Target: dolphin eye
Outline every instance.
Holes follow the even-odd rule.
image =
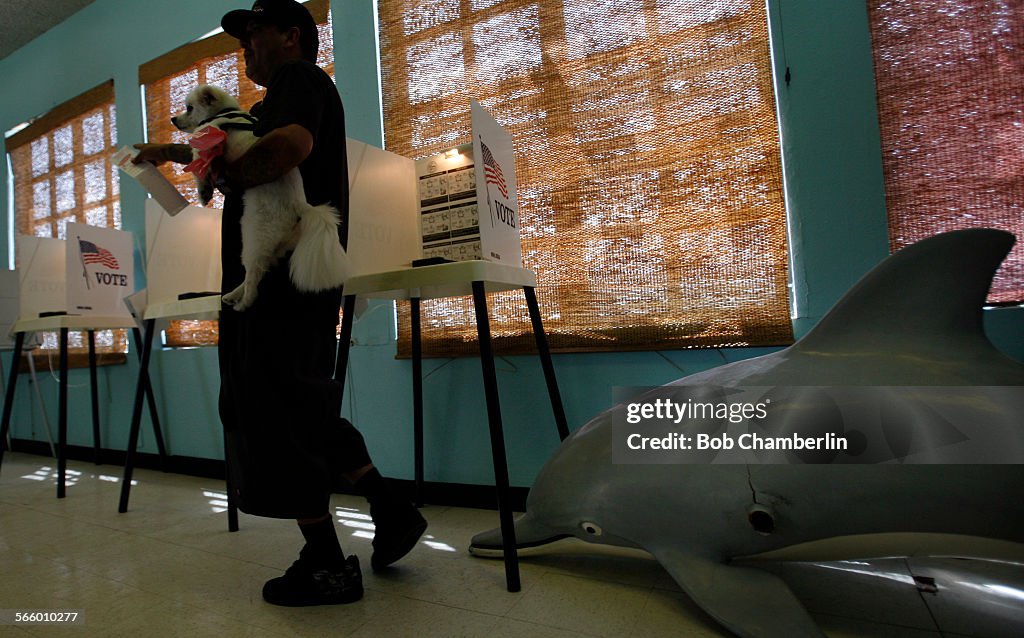
[[[598,536],[602,535],[603,531],[600,526],[592,522],[581,522],[581,527],[588,535]]]
[[[187,113],[191,113],[193,110],[193,106],[191,105],[187,105],[186,111]]]

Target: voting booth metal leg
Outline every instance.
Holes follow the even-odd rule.
[[[555,375],[549,347],[544,330],[534,288],[528,286],[523,288],[530,316],[539,354],[560,439],[564,441],[568,436],[569,432],[563,404]]]
[[[416,507],[423,507],[424,459],[424,420],[423,397],[422,356],[420,298],[414,296],[410,299],[411,313],[412,347],[412,378],[414,421],[414,463],[415,503]]]
[[[147,371],[144,388],[149,412],[161,463],[161,471],[168,472],[167,463],[168,455],[157,411],[154,394],[150,378]]]
[[[334,379],[341,384],[342,394],[344,396],[349,351],[354,320],[356,295],[348,295],[343,298],[342,324],[340,332]]]
[[[480,347],[480,354],[487,407],[500,522],[503,544],[507,588],[509,592],[518,592],[521,588],[515,533],[509,496],[510,492],[507,462],[499,400],[499,396],[484,285],[483,281],[474,281],[472,285]]]
[[[161,461],[161,469],[166,472],[167,454],[155,400],[155,396],[147,367],[145,378],[145,391],[148,408],[155,436],[155,439]],[[142,356],[142,348],[143,338],[138,328],[133,328],[133,334],[135,338],[137,356],[141,364]]]
[[[134,466],[134,458],[137,447],[140,430],[144,396],[148,381],[148,369],[151,352],[155,320],[149,319],[144,322],[143,337],[141,347],[140,371],[135,394],[128,446],[126,452],[125,463],[118,512],[123,513],[127,512],[128,503]]]
[[[2,416],[2,421],[0,421],[0,466],[2,466],[3,453],[5,449],[10,429],[10,421],[12,414],[15,392],[19,371],[19,366],[24,344],[25,332],[17,332],[15,338],[15,346],[13,350],[9,377],[8,377]]]
[[[121,488],[121,493],[118,512],[126,513],[131,487],[131,478],[134,468],[134,456],[136,452],[141,428],[142,406],[143,396],[147,404],[161,461],[161,470],[167,471],[167,453],[157,411],[154,393],[148,371],[155,328],[155,320],[144,321],[144,329],[141,333],[137,327],[133,329],[140,366],[129,436],[129,443],[126,451],[124,477]],[[233,507],[229,494],[229,510]]]
[[[65,480],[66,476],[66,464],[67,426],[68,376],[68,328],[60,328],[59,359],[59,396],[58,437],[58,469],[57,498],[64,498],[66,494]]]

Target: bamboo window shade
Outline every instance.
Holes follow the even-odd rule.
[[[556,351],[640,350],[785,344],[791,342],[785,215],[765,5],[751,0],[692,1],[688,0],[379,0],[385,134],[388,150],[413,158],[439,153],[470,139],[469,99],[476,98],[512,135],[515,147],[524,267],[537,271],[540,306],[551,346]],[[424,302],[422,325],[424,355],[441,356],[475,353],[477,345],[472,303],[466,298]],[[506,354],[533,350],[529,319],[518,295],[498,292],[489,299],[495,349]],[[409,306],[399,305],[399,356],[410,356]]]
[[[874,57],[891,247],[893,251],[940,232],[975,227],[997,227],[1024,239],[1024,45],[1024,5],[1020,2],[992,2],[988,0],[872,0],[868,3]],[[1019,241],[995,276],[987,301],[994,305],[1015,305],[1024,302],[1024,245]]]
[[[15,227],[18,234],[66,239],[66,223],[73,222],[108,228],[121,228],[118,169],[110,161],[111,154],[116,150],[117,134],[113,81],[111,80],[55,107],[6,139],[13,174]],[[97,353],[124,353],[127,349],[127,335],[125,330],[100,330],[95,333]],[[84,333],[72,330],[69,334],[69,354],[86,353],[88,346]],[[42,333],[42,352],[55,351],[59,348],[57,332]]]
[[[214,84],[237,97],[242,107],[247,109],[261,100],[264,91],[246,77],[242,50],[237,39],[225,33],[219,34],[187,44],[141,66],[139,70],[139,80],[145,91],[147,139],[155,143],[187,143],[189,136],[172,125],[171,117],[185,111],[185,100],[189,92],[201,84]],[[165,332],[165,345],[171,347],[217,345],[217,321],[172,320]],[[311,0],[305,4],[318,25],[320,45],[317,64],[334,78],[333,36],[328,0]],[[167,163],[160,167],[161,171],[193,205],[201,205],[192,175],[184,171],[182,166]],[[218,192],[208,206],[223,207],[223,196]]]

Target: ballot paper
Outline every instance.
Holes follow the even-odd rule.
[[[147,162],[138,164],[133,164],[132,159],[139,154],[139,150],[129,147],[123,147],[113,155],[113,161],[119,168],[139,183],[169,215],[174,216],[190,204],[153,164]]]

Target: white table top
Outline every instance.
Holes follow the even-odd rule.
[[[483,281],[487,292],[492,292],[537,286],[536,275],[532,270],[481,260],[471,260],[426,266],[404,268],[391,271],[353,276],[345,282],[344,295],[354,294],[369,298],[406,299],[413,297],[427,299],[471,295],[473,281]]]
[[[472,281],[483,281],[487,292],[519,289],[525,286],[536,287],[536,274],[529,269],[480,260],[471,260],[359,275],[349,278],[344,287],[345,294],[356,294],[368,298],[407,299],[414,297],[425,299],[472,295]],[[57,316],[17,320],[12,327],[11,333],[58,330],[62,328],[85,330],[137,327],[132,316],[55,315]],[[191,299],[148,303],[143,314],[144,319],[215,317],[221,309],[221,295],[210,295]]]
[[[215,319],[221,308],[221,298],[219,294],[205,296],[182,300],[172,300],[147,304],[143,316],[144,320],[172,318],[178,319],[193,318],[204,318]]]
[[[50,331],[66,328],[72,330],[92,330],[126,328],[135,328],[136,324],[134,318],[129,315],[106,316],[94,315],[56,315],[45,317],[20,319],[14,323],[11,329],[11,333],[25,332]]]

